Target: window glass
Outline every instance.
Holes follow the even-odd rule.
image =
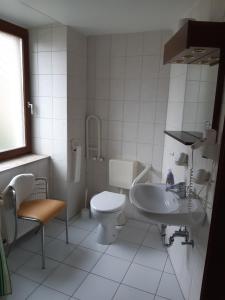
[[[26,143],[25,139],[24,102],[23,73],[22,39],[18,37],[5,33],[0,31],[0,152],[6,151],[19,148],[24,147]]]

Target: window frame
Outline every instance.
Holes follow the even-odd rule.
[[[0,19],[0,31],[13,35],[22,39],[22,46],[23,68],[23,83],[24,105],[24,117],[25,139],[25,145],[26,146],[2,152],[0,152],[0,161],[15,158],[32,152],[31,133],[31,115],[29,106],[30,92],[30,83],[29,60],[29,37],[28,30],[24,28]]]

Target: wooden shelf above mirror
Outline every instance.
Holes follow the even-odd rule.
[[[220,55],[220,49],[225,47],[225,22],[210,22],[194,21],[190,20],[165,44],[164,53],[164,64],[169,63],[192,64],[199,64],[214,65],[219,63]]]

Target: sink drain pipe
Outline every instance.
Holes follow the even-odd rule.
[[[184,237],[184,241],[180,243],[182,244],[180,245],[191,245],[193,249],[194,245],[194,241],[189,239],[189,231],[188,231],[186,226],[180,226],[179,230],[175,230],[173,234],[169,237],[169,241],[167,244],[166,239],[166,231],[167,225],[163,224],[161,226],[161,236],[163,244],[165,247],[169,247],[173,245],[175,237]]]

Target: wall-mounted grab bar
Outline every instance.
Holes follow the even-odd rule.
[[[102,161],[103,159],[101,151],[101,120],[98,116],[94,115],[88,115],[86,118],[86,157],[87,159],[92,158],[92,159]],[[97,132],[97,144],[96,146],[90,145],[89,132],[89,122],[92,120],[94,120],[96,124]],[[96,155],[90,157],[90,153],[94,153],[92,152],[96,152]]]

